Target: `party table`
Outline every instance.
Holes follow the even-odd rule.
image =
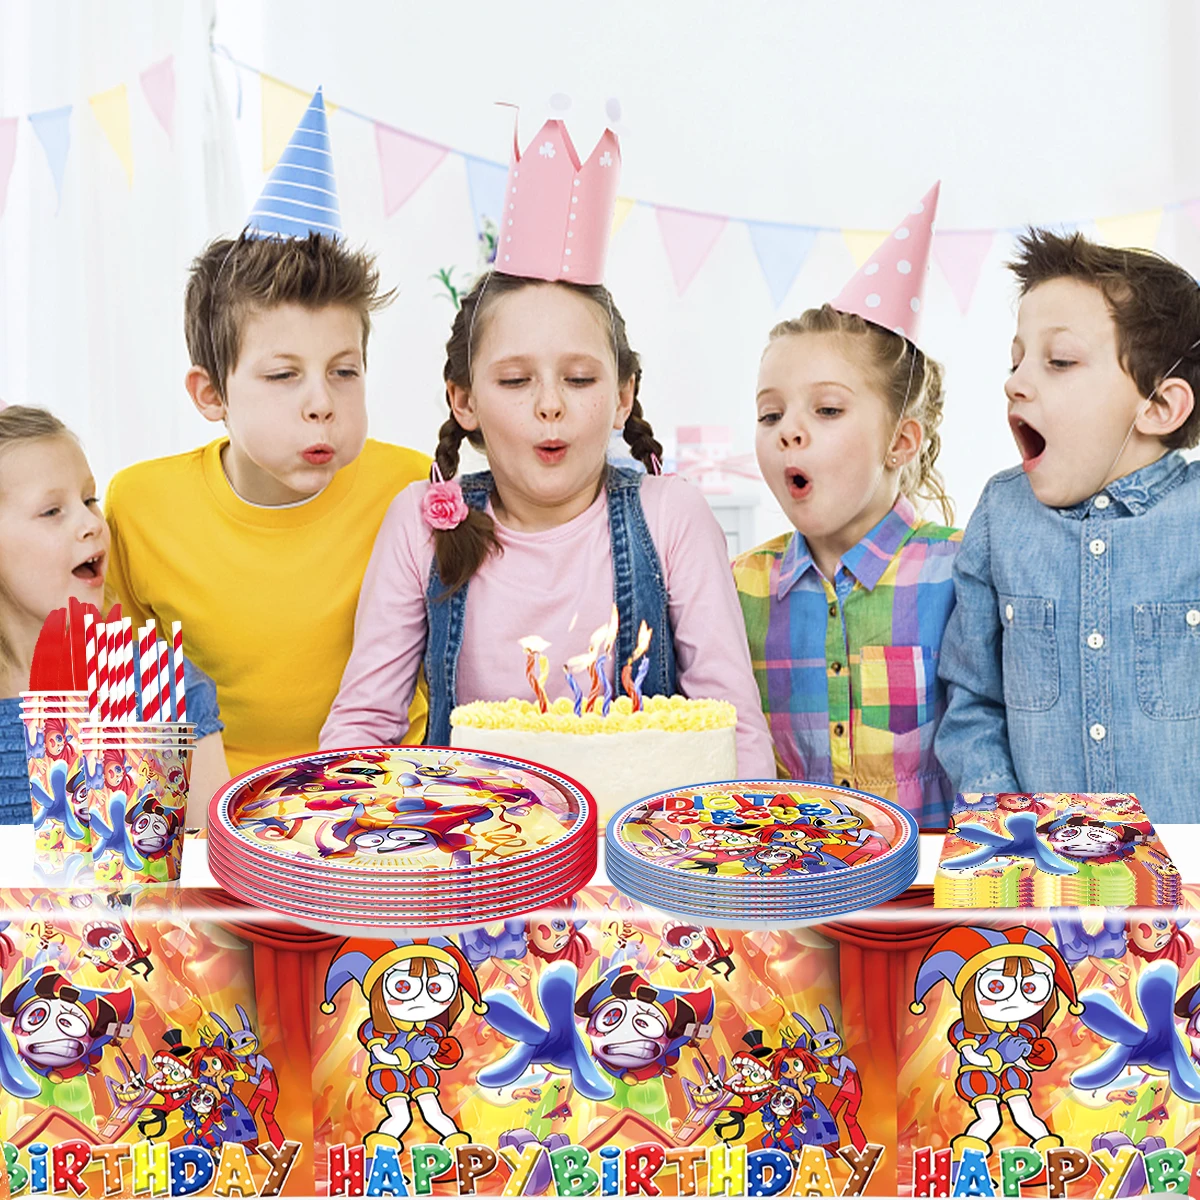
[[[1200,1018],[1191,1014],[1200,968],[1200,887],[1188,886],[1179,910],[935,911],[930,885],[942,839],[923,835],[919,884],[887,906],[803,929],[709,929],[635,907],[598,876],[569,909],[437,938],[365,942],[312,932],[239,902],[211,884],[202,839],[189,839],[180,886],[114,893],[40,884],[32,872],[32,829],[17,826],[0,838],[0,1113],[10,1189],[97,1195],[557,1194],[1116,1195],[1189,1187],[1200,1136]],[[456,991],[433,1020],[395,1025],[379,1007],[382,987],[435,989],[457,975]],[[1191,825],[1159,829],[1185,879],[1200,879],[1200,841]],[[1017,994],[1041,1005],[1035,1017],[988,1022],[982,1009]]]

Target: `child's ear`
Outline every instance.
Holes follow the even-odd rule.
[[[213,422],[222,422],[225,417],[225,405],[209,374],[204,368],[194,365],[188,371],[185,377],[185,386],[198,412],[207,420]]]
[[[636,388],[636,377],[631,377],[628,381],[620,386],[618,393],[618,403],[613,428],[617,430],[622,430],[627,422],[633,406]]]
[[[470,432],[479,428],[479,422],[474,403],[473,397],[470,391],[452,382],[447,382],[446,386],[448,403],[452,413],[460,426]]]
[[[892,442],[887,461],[889,467],[898,469],[913,461],[919,453],[923,438],[923,427],[918,419],[910,417],[902,421]]]
[[[1189,383],[1183,378],[1173,376],[1163,381],[1155,391],[1134,424],[1138,432],[1148,437],[1163,438],[1180,428],[1191,414],[1195,405],[1194,393]]]

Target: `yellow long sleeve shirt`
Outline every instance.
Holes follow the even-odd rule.
[[[137,624],[153,616],[161,630],[181,620],[188,656],[216,682],[229,767],[234,776],[268,761],[315,750],[352,646],[358,594],[377,531],[393,498],[411,482],[428,477],[429,458],[413,450],[368,439],[359,458],[339,471],[321,494],[296,507],[270,508],[248,504],[234,493],[221,466],[222,439],[184,454],[139,463],[118,473],[108,487],[105,511],[113,535],[105,602],[118,601]],[[413,703],[406,742],[421,741],[427,704],[420,689]]]

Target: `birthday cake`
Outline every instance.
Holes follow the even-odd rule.
[[[613,700],[606,714],[597,710],[578,712],[566,697],[549,703],[544,712],[539,704],[516,699],[494,702],[478,701],[455,708],[451,714],[452,746],[523,758],[551,767],[582,784],[596,800],[601,826],[624,805],[650,794],[696,783],[736,779],[736,707],[725,701],[659,696],[645,698],[636,712],[629,696]]]

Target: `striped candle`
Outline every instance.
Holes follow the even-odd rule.
[[[172,625],[172,652],[175,683],[175,719],[180,722],[186,722],[186,693],[183,654],[182,628],[180,621],[174,621]]]

